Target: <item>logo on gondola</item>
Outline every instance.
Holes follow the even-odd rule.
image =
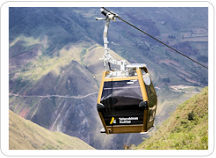
[[[113,116],[110,121],[110,124],[116,124],[116,120]]]
[[[119,122],[120,124],[124,124],[131,123],[131,121],[135,121],[138,120],[138,117],[130,117],[126,118],[119,118]]]

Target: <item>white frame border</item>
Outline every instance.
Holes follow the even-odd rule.
[[[1,6],[1,73],[1,149],[2,153],[6,156],[72,156],[89,156],[93,157],[108,156],[122,156],[126,157],[135,156],[135,157],[142,156],[169,156],[167,157],[176,156],[194,156],[198,157],[203,156],[207,156],[211,155],[214,151],[215,147],[215,107],[213,106],[215,102],[214,96],[215,96],[214,84],[215,74],[214,70],[215,66],[215,54],[214,56],[215,48],[214,46],[215,42],[215,20],[214,5],[208,1],[153,1],[155,2],[137,0],[135,1],[122,0],[116,1],[102,1],[98,0],[92,1],[88,0],[72,1],[56,1],[54,2],[49,0],[45,1],[36,1],[32,2],[24,0],[22,1],[9,1],[4,2]],[[209,62],[208,66],[209,70],[208,76],[209,99],[209,135],[208,139],[209,141],[208,150],[131,150],[98,150],[94,151],[88,150],[9,150],[9,131],[8,133],[9,125],[9,111],[8,113],[9,105],[9,85],[8,81],[9,67],[9,23],[8,8],[11,7],[102,7],[100,6],[111,7],[208,7],[208,50],[208,58]]]

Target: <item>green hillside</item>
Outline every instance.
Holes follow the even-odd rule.
[[[26,120],[14,113],[14,112],[10,111],[9,114],[10,121],[9,122],[9,149],[12,150],[23,150],[21,149],[29,150],[38,149],[36,150],[45,149],[53,149],[57,150],[59,149],[70,150],[74,149],[76,150],[95,149],[78,138],[69,136],[60,132],[52,132],[30,121]]]
[[[203,150],[208,149],[208,89],[207,87],[202,90],[202,92],[196,95],[179,106],[176,110],[160,127],[151,137],[147,139],[137,146],[137,149],[164,149],[199,149]]]

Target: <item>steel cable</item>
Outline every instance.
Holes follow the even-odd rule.
[[[169,48],[175,52],[187,58],[193,62],[199,65],[208,70],[208,67],[199,62],[192,58],[186,55],[180,51],[175,48],[174,48],[171,46],[165,43],[157,38],[146,32],[136,26],[120,17],[118,14],[114,13],[103,7],[102,8],[111,13],[115,15],[115,17],[122,21],[123,22],[129,25],[139,31],[143,33],[153,39]]]

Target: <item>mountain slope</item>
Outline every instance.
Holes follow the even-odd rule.
[[[101,45],[103,44],[102,34],[104,25],[103,21],[97,22],[94,17],[100,16],[99,8],[77,8],[10,8],[10,42],[12,42],[21,35],[42,39],[46,36],[48,40],[43,40],[48,44],[42,53],[46,55],[56,55],[56,51],[71,43],[79,43],[83,41],[97,43]],[[207,39],[208,35],[208,8],[195,8],[191,7],[181,8],[150,8],[146,7],[133,8],[127,7],[117,8],[109,8],[118,13],[127,20],[129,21],[165,42],[180,50],[193,58],[198,60],[207,66],[208,52],[208,43]],[[110,48],[130,62],[138,62],[145,63],[153,73],[154,85],[162,87],[164,83],[177,84],[183,84],[199,86],[207,86],[207,71],[200,71],[200,67],[192,63],[188,60],[172,52],[161,45],[157,42],[149,38],[118,20],[111,23],[109,33]],[[201,38],[206,38],[202,40]]]
[[[123,144],[129,140],[136,144],[136,142],[140,143],[141,136],[138,134],[129,137],[130,134],[118,136],[117,135],[107,136],[99,132],[102,127],[96,108],[98,85],[103,69],[103,62],[97,58],[103,58],[103,47],[95,43],[89,43],[85,42],[77,43],[72,43],[55,52],[58,55],[52,56],[47,56],[37,52],[43,51],[43,39],[36,45],[30,46],[40,48],[35,50],[35,56],[31,57],[26,66],[25,63],[25,57],[29,54],[33,54],[30,47],[25,47],[25,45],[29,45],[34,42],[27,41],[25,35],[21,38],[18,38],[18,41],[14,42],[12,47],[18,47],[20,52],[24,51],[27,53],[22,53],[22,57],[17,53],[16,49],[11,49],[9,53],[14,54],[10,59],[10,110],[29,120],[53,131],[59,131],[69,135],[77,137],[98,149],[105,149],[109,148],[114,149],[119,149],[123,148]],[[121,57],[112,51],[110,53],[118,59]],[[15,61],[21,61],[23,64],[17,66]],[[33,37],[31,41],[37,41]]]
[[[94,18],[100,16],[100,8],[93,8],[87,7],[81,8],[77,7],[57,8],[17,7],[12,7],[9,9],[10,45],[9,51],[10,61],[9,69],[10,75],[9,79],[10,93],[10,110],[31,121],[54,131],[59,131],[80,138],[92,146],[98,149],[122,149],[125,144],[138,144],[142,142],[140,134],[109,135],[109,136],[99,133],[102,126],[96,108],[97,94],[101,77],[102,71],[104,71],[103,62],[98,59],[102,58],[104,51],[103,46],[103,33],[104,21],[96,21]],[[156,126],[169,116],[171,112],[175,110],[176,106],[200,90],[199,88],[207,85],[208,78],[207,71],[204,71],[186,59],[172,53],[156,42],[151,40],[118,20],[111,23],[108,37],[112,55],[117,58],[123,58],[130,62],[146,63],[157,91],[158,99],[158,106],[156,118]],[[207,65],[208,51],[208,41],[199,38],[208,36],[207,31],[208,27],[207,18],[208,12],[207,8],[140,8],[109,8],[146,31],[168,43],[180,49],[186,51],[190,57],[204,59],[202,63]],[[192,90],[185,89],[177,91],[170,86],[179,86],[183,87],[188,86],[192,87]]]
[[[52,132],[30,121],[24,119],[11,111],[9,111],[9,125],[10,123],[9,130],[9,149],[12,150],[23,150],[21,149],[29,150],[38,149],[36,150],[45,149],[53,149],[57,150],[59,149],[70,150],[74,149],[75,150],[86,150],[95,149],[89,145],[78,138],[69,136],[60,132]]]
[[[196,95],[179,106],[177,109],[162,125],[150,138],[145,140],[144,142],[137,146],[137,149],[194,149],[208,149],[208,89],[207,87],[202,90],[202,92]]]

